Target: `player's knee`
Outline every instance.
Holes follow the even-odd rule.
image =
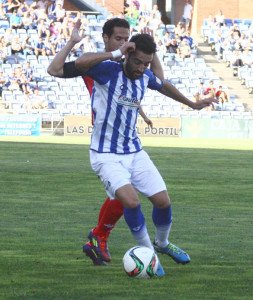
[[[130,208],[136,208],[140,203],[139,199],[127,199],[129,200],[125,202],[124,205],[125,207]]]

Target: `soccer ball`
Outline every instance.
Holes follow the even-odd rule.
[[[123,264],[124,270],[128,276],[135,278],[150,278],[154,276],[157,270],[158,266],[158,258],[154,251],[152,249],[145,247],[141,246],[137,246],[128,250],[125,254],[123,258]]]

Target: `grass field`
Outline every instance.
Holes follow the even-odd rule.
[[[91,169],[89,162],[87,140],[58,137],[18,138],[5,137],[0,139],[0,153],[1,161],[0,178],[1,182],[0,199],[0,299],[125,299],[253,299],[253,220],[252,189],[253,167],[252,158],[253,142],[248,140],[229,141],[221,140],[144,139],[143,144],[165,179],[171,197],[174,217],[170,240],[188,252],[191,257],[191,263],[184,266],[178,265],[168,257],[159,256],[166,273],[165,277],[142,280],[128,278],[122,268],[121,260],[126,250],[135,244],[123,218],[118,223],[110,237],[109,246],[113,261],[106,267],[94,267],[91,262],[82,252],[82,245],[87,239],[88,232],[96,223],[99,210],[106,196],[102,185]],[[154,239],[154,228],[151,221],[151,205],[145,198],[141,197],[142,206],[151,238]]]

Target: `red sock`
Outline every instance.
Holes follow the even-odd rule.
[[[117,199],[113,199],[115,200],[109,200],[109,202],[106,207],[105,206],[104,212],[99,220],[97,227],[93,230],[94,235],[108,238],[109,235],[111,231],[114,227],[116,223],[120,218],[123,214],[123,204]]]
[[[100,221],[106,209],[110,202],[110,201],[109,197],[108,197],[102,206],[100,210],[99,216],[98,219],[98,223]]]

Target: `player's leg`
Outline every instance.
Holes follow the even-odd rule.
[[[164,203],[165,199],[161,200],[164,196],[166,199],[167,191],[154,195],[148,198],[152,201],[153,205],[154,204],[152,216],[153,222],[156,228],[156,236],[154,242],[154,247],[157,252],[168,255],[174,260],[178,263],[185,264],[190,262],[190,258],[189,255],[178,247],[169,242],[169,235],[172,223],[172,211],[171,204],[166,207],[160,206],[160,202]]]
[[[145,222],[145,218],[141,210],[141,206],[139,202],[138,196],[135,189],[130,185],[126,185],[116,191],[117,198],[118,196],[124,204],[124,215],[125,219],[136,242],[140,246],[144,246],[154,250],[153,246],[150,239]],[[158,268],[156,274],[158,276],[164,276],[165,274],[158,257]]]
[[[168,239],[171,227],[172,221],[172,213],[170,201],[167,191],[166,186],[162,177],[157,169],[145,151],[142,151],[136,155],[136,159],[134,164],[135,170],[132,175],[134,187],[138,189],[142,194],[150,199],[154,206],[153,209],[153,221],[156,228],[156,237],[154,245],[157,252],[165,253],[172,257],[175,261],[182,263],[186,263],[190,261],[188,254],[187,254],[179,248],[170,243],[169,243]]]
[[[90,231],[88,237],[92,245],[94,250],[99,257],[104,261],[110,262],[111,256],[108,248],[107,241],[111,231],[114,227],[116,223],[120,218],[123,214],[123,206],[121,202],[117,199],[111,200],[108,197],[104,205],[102,207],[103,212],[100,211],[99,219],[98,223],[96,227]]]

